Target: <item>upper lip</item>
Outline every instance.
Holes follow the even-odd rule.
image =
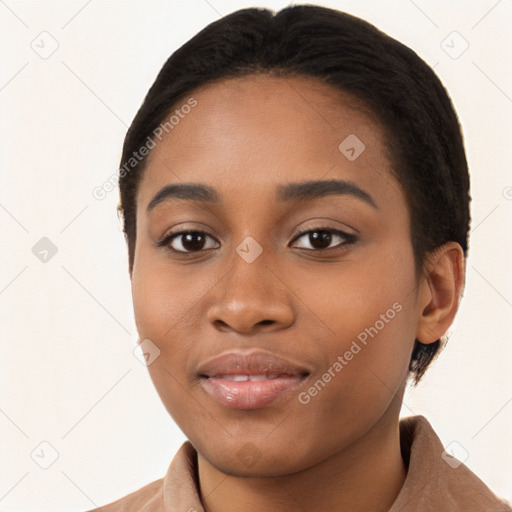
[[[205,362],[199,365],[197,371],[200,376],[211,377],[219,377],[229,375],[264,375],[268,376],[273,375],[306,376],[311,372],[305,367],[297,364],[268,352],[263,351],[243,352],[235,352],[231,351],[220,355]]]

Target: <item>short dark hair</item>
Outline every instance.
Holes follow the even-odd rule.
[[[162,67],[129,128],[124,142],[121,163],[126,171],[126,164],[176,105],[197,88],[221,80],[263,73],[275,76],[315,78],[353,96],[363,104],[384,127],[394,174],[404,189],[411,218],[411,238],[417,270],[421,269],[428,254],[448,241],[458,242],[467,256],[470,217],[469,175],[459,121],[447,92],[433,70],[412,50],[362,19],[336,10],[310,5],[295,5],[276,12],[262,8],[240,9],[210,24],[172,54]],[[120,201],[118,211],[123,220],[123,228],[128,246],[130,275],[133,267],[136,235],[136,196],[147,158],[140,158],[134,169],[119,173]],[[416,385],[446,340],[442,338],[431,344],[422,344],[416,339],[409,367]]]

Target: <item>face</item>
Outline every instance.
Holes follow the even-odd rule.
[[[393,176],[382,128],[359,108],[353,98],[313,79],[252,76],[208,85],[189,95],[198,103],[191,109],[182,109],[180,119],[151,152],[137,195],[137,234],[132,281],[134,309],[139,336],[158,356],[147,368],[164,405],[202,457],[223,471],[243,475],[283,475],[310,467],[353,444],[386,414],[397,418],[420,313],[408,211],[402,188]],[[208,189],[182,188],[192,183]]]

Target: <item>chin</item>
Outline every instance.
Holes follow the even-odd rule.
[[[224,473],[233,476],[252,478],[277,477],[296,473],[318,462],[308,451],[307,447],[303,445],[298,449],[300,442],[290,443],[293,447],[287,447],[283,440],[277,438],[271,443],[265,434],[260,440],[251,441],[252,436],[245,439],[225,439],[212,445],[203,439],[197,444],[191,441],[195,448],[208,463]]]

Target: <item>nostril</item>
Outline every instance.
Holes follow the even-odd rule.
[[[221,329],[229,329],[229,325],[224,321],[219,319],[215,321],[215,325]]]

